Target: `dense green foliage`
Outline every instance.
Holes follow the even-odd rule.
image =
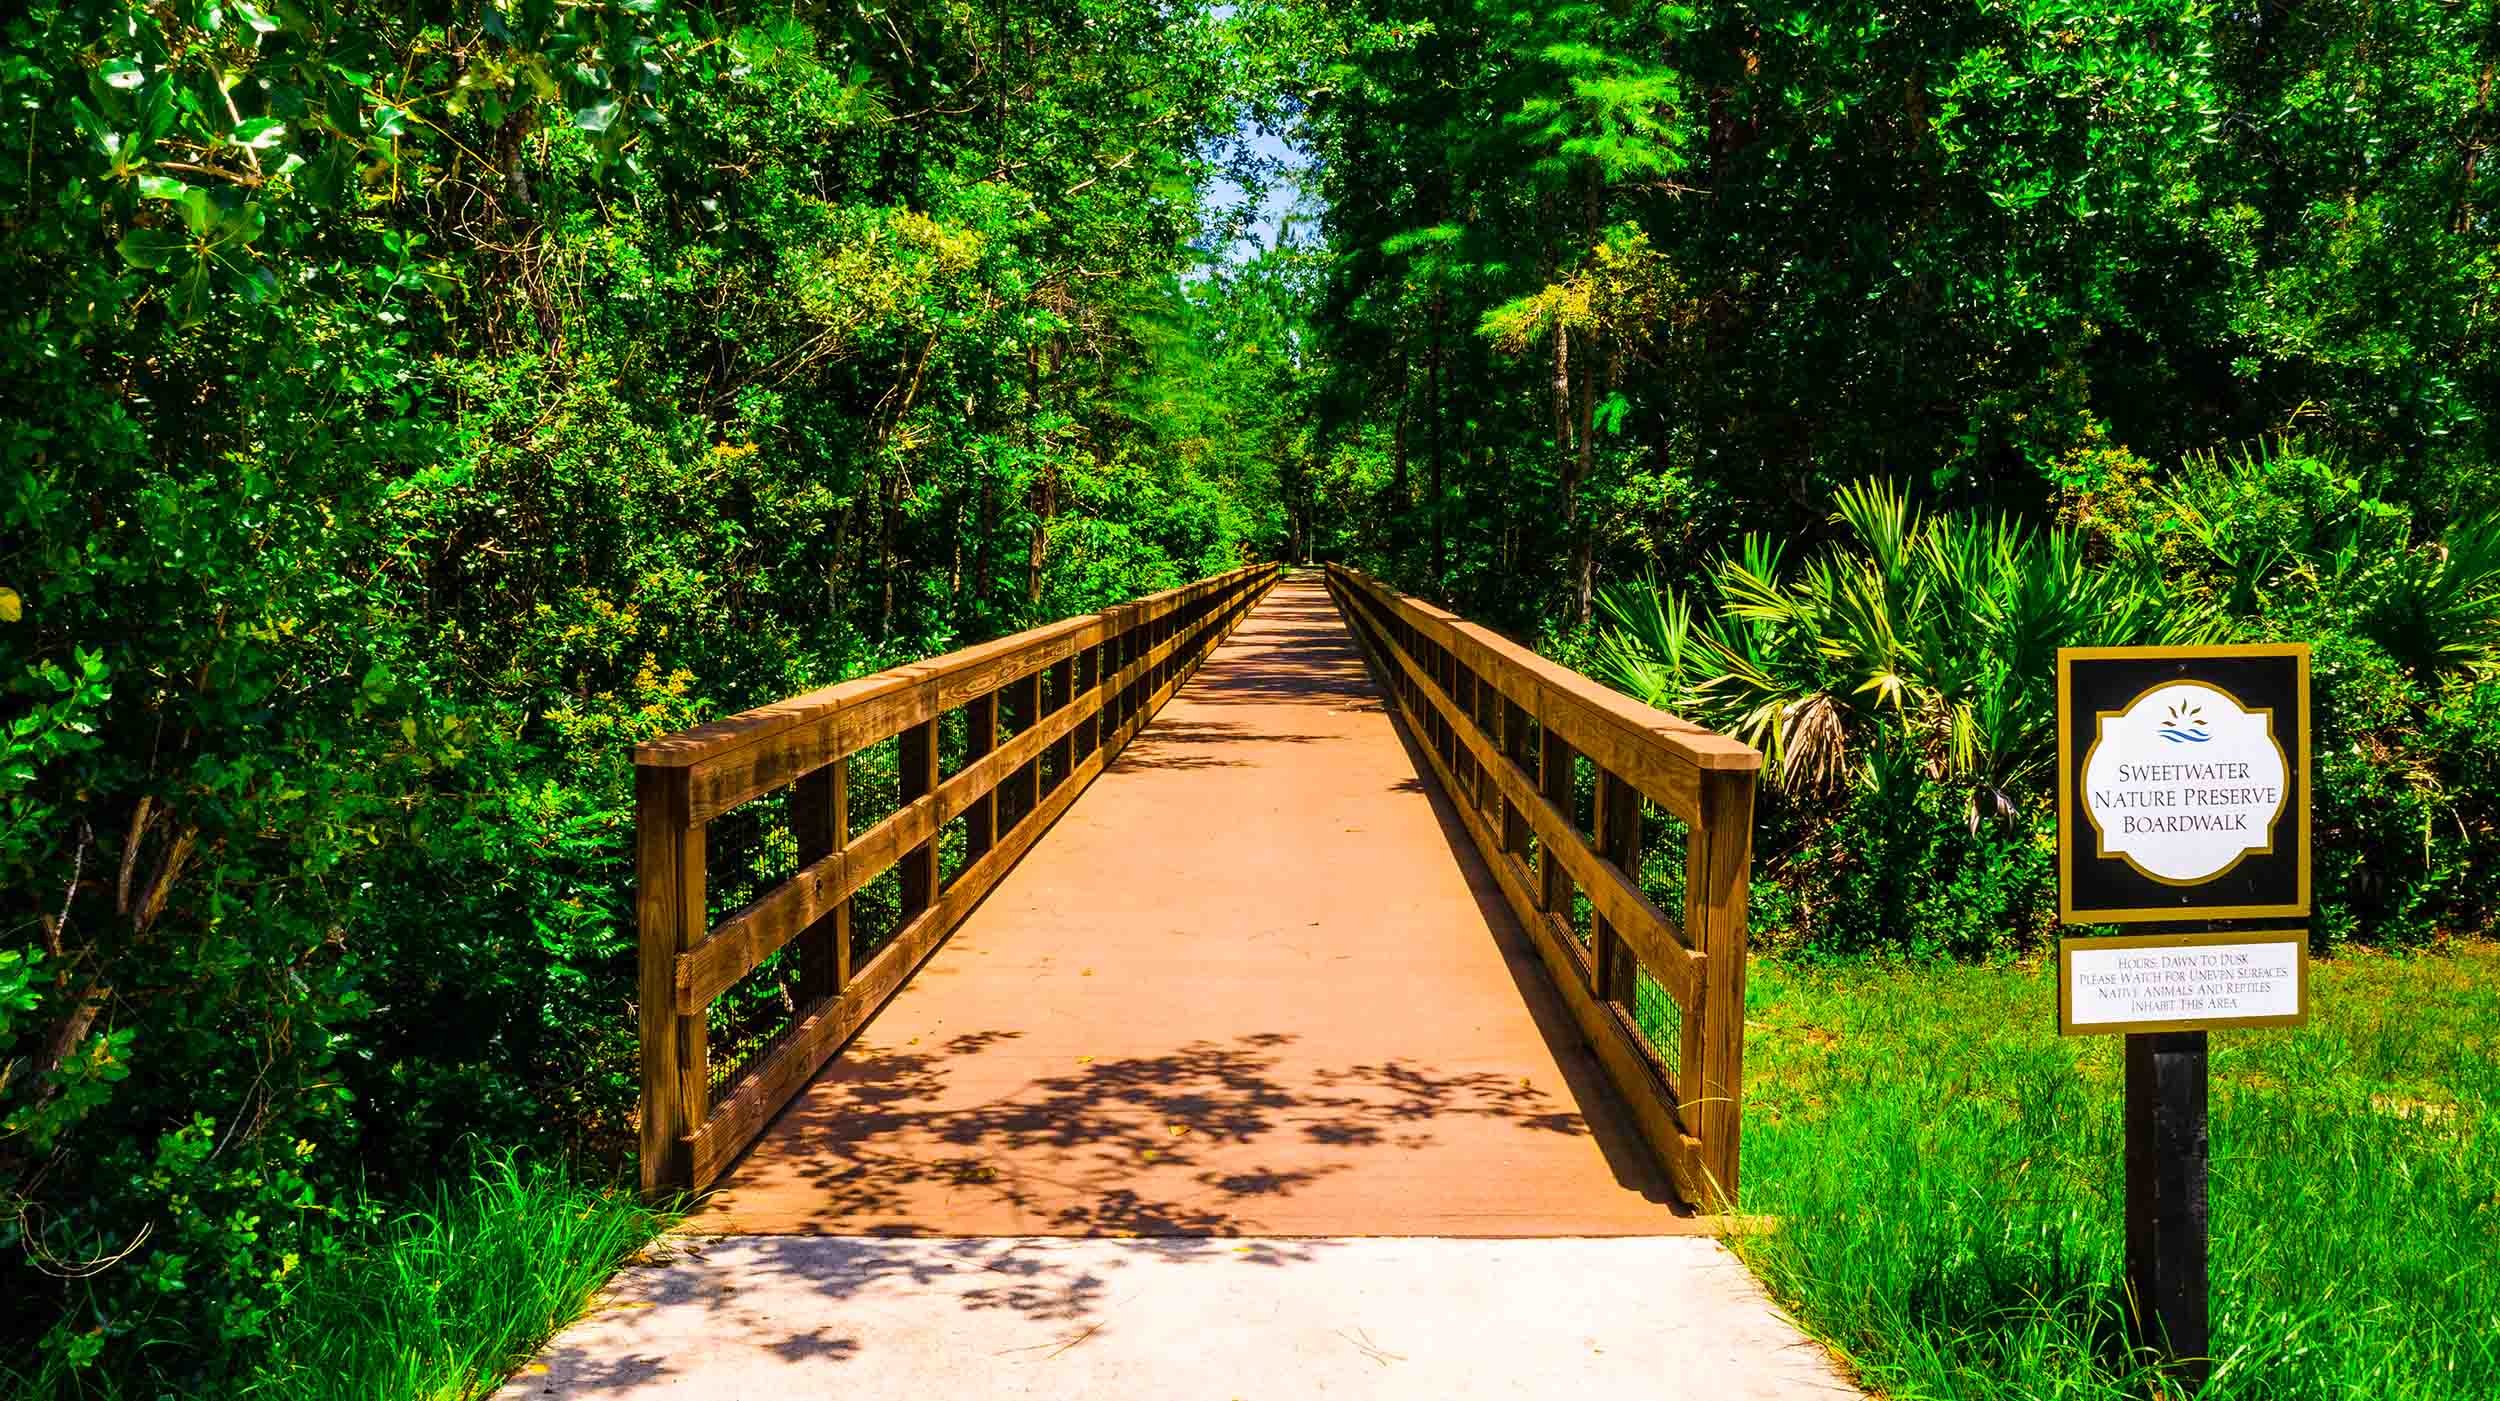
[[[2094,451],[2121,446],[2155,463],[2294,426],[2343,453],[2372,493],[2444,520],[2492,503],[2494,330],[2491,70],[2500,39],[2483,8],[2434,0],[2209,6],[2169,0],[1850,0],[1774,12],[1746,3],[1521,7],[1464,0],[1276,0],[1258,13],[1285,39],[1333,260],[1314,321],[1329,349],[1322,455],[1376,467],[1345,479],[1364,494],[1335,515],[1344,543],[1391,576],[1514,627],[1588,618],[1601,579],[1700,568],[1743,528],[1816,532],[1833,490],[1870,475],[1911,478],[1937,501],[2045,513],[2057,491],[2090,486]]]
[[[1710,567],[1700,601],[1668,584],[1610,587],[1593,669],[1632,694],[1752,740],[1770,757],[1757,933],[1776,948],[1983,953],[2038,946],[2055,920],[2054,657],[2057,646],[2303,640],[2313,644],[2316,941],[2417,942],[2491,926],[2499,819],[2490,778],[2500,691],[2500,523],[2460,524],[2439,541],[2415,541],[2406,508],[2368,495],[2331,457],[2289,444],[2225,458],[2206,455],[2161,475],[2119,458],[2069,523],[2033,529],[2001,513],[1918,513],[1898,490],[1867,484],[1838,494],[1842,540],[1793,565],[1777,542],[1753,535]]]
[[[608,1157],[631,1125],[629,744],[701,717],[1227,568],[1283,539],[1273,454],[1226,436],[1198,392],[1260,392],[1279,343],[1256,320],[1236,335],[1226,280],[1194,276],[1211,149],[1235,129],[1247,72],[1222,23],[1203,11],[1088,2],[823,12],[730,4],[164,4],[48,0],[5,20],[0,337],[0,889],[0,1341],[47,1373],[222,1394],[261,1365],[300,1293],[470,1137]]]
[[[2101,490],[2076,504],[2077,523],[2033,529],[2004,514],[1917,512],[1898,490],[1864,484],[1837,496],[1843,539],[1793,566],[1777,542],[1751,535],[1709,569],[1700,602],[1668,584],[1609,587],[1593,669],[1626,691],[1757,742],[1771,759],[1759,925],[1774,946],[1980,953],[2039,944],[2054,920],[2054,655],[2056,647],[2304,639],[2314,644],[2317,939],[2410,942],[2489,927],[2495,822],[2488,777],[2500,681],[2500,526],[2462,525],[2441,541],[2416,542],[2405,507],[2369,496],[2328,456],[2286,445],[2229,457],[2196,457],[2172,474],[2113,459]]]
[[[2121,1037],[2057,1037],[2051,972],[2032,966],[1805,969],[1766,962],[1747,988],[1746,1207],[1780,1217],[1780,1231],[1730,1242],[1803,1323],[1846,1355],[1878,1394],[1907,1401],[2052,1397],[2114,1401],[2168,1394],[2126,1352],[2122,1319]],[[2449,1401],[2500,1395],[2500,1132],[2500,961],[2488,947],[2453,958],[2348,957],[2320,962],[2314,973],[2319,1019],[2301,1030],[2215,1037],[2212,1064],[2212,1310],[2216,1371],[2199,1396],[2219,1401],[2360,1396]]]
[[[1742,3],[1520,7],[1449,0],[1277,0],[1254,11],[1289,50],[1330,260],[1311,313],[1319,360],[1309,492],[1329,550],[1763,744],[1788,780],[1763,811],[1761,923],[1776,941],[1828,950],[1986,951],[2034,943],[2052,909],[2044,761],[2054,646],[2165,635],[2317,642],[2321,937],[2410,940],[2489,927],[2495,815],[2483,796],[2500,683],[2490,683],[2496,450],[2492,73],[2500,37],[2484,9],[2432,0],[2216,7],[2157,0],[1821,4],[1777,13]],[[1865,481],[1893,483],[1927,515],[1870,535]]]

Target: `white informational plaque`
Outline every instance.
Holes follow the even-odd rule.
[[[2059,967],[2060,1032],[2068,1035],[2304,1025],[2308,1011],[2308,933],[2304,930],[2283,931],[2068,938],[2061,941]]]

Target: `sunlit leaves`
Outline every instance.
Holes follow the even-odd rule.
[[[255,117],[236,124],[231,133],[231,139],[236,145],[255,151],[265,151],[275,148],[286,138],[286,124],[275,117]]]

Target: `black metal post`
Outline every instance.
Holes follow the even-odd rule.
[[[2129,1304],[2139,1345],[2154,1349],[2172,1375],[2192,1390],[2202,1384],[2211,1371],[2208,1307],[2208,1089],[2207,1034],[2200,1030],[2126,1035],[2125,1102],[2126,1240]]]

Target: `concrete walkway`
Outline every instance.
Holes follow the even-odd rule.
[[[848,1398],[1361,1396],[1784,1397],[1855,1395],[1671,1196],[1545,981],[1542,968],[1440,794],[1423,779],[1318,579],[1284,581],[854,1043],[785,1111],[686,1229],[672,1263],[628,1272],[608,1307],[564,1334],[510,1397],[749,1397],[823,1387]]]
[[[989,1397],[1284,1401],[1326,1396],[1451,1401],[1455,1398],[1550,1397],[1570,1401],[1784,1401],[1853,1397],[1824,1354],[1775,1312],[1741,1266],[1713,1239],[1690,1237],[1555,1240],[986,1238],[941,1241],[759,1236],[691,1242],[676,1262],[627,1272],[600,1310],[569,1331],[503,1393],[504,1401],[630,1397],[638,1401],[825,1396],[851,1401],[968,1401]]]

